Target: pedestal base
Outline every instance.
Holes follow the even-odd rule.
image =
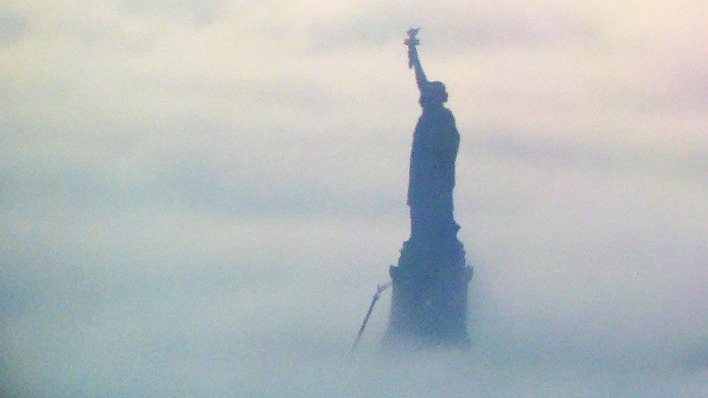
[[[389,271],[393,281],[393,294],[389,326],[384,341],[384,347],[405,347],[442,346],[465,347],[469,345],[469,338],[466,330],[468,285],[472,275],[472,268],[465,264],[463,245],[454,236],[446,239],[427,240],[423,239],[417,240],[412,239],[405,243],[400,256],[398,266],[392,266]]]

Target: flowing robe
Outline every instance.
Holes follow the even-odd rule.
[[[456,233],[459,227],[455,222],[453,216],[453,190],[455,183],[455,163],[459,146],[460,137],[451,111],[440,104],[423,105],[423,112],[418,121],[414,133],[410,164],[408,195],[407,201],[411,213],[412,235],[424,234],[428,236],[449,233]]]

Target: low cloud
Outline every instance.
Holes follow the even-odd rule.
[[[687,2],[638,9],[628,4],[518,6],[509,2],[422,4],[396,2],[363,4],[192,2],[174,1],[163,5],[60,3],[51,8],[15,3],[0,17],[0,55],[6,64],[0,74],[0,301],[0,396],[429,396],[444,393],[451,396],[693,397],[705,394],[706,342],[706,160],[704,85],[704,9]],[[385,282],[409,230],[405,195],[411,135],[420,108],[401,40],[409,25],[422,25],[420,54],[430,78],[446,81],[462,142],[457,165],[456,217],[469,262],[476,267],[470,293],[471,352],[386,355],[377,349],[387,323],[390,297],[381,298],[356,356],[348,353],[376,285]]]

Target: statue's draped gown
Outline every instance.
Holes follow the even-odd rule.
[[[412,228],[412,235],[417,236],[421,234],[428,236],[456,232],[458,227],[453,218],[453,190],[455,183],[455,163],[459,146],[460,137],[455,125],[455,121],[451,111],[440,104],[426,104],[423,100],[423,112],[418,121],[414,133],[410,164],[410,171],[407,203],[410,207]]]

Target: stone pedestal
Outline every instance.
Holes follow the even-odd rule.
[[[452,236],[423,239],[412,238],[404,244],[397,266],[392,266],[389,271],[393,281],[393,294],[389,326],[384,341],[384,346],[388,348],[413,348],[429,346],[465,347],[469,345],[469,338],[466,330],[468,285],[472,275],[472,268],[465,264],[465,253],[462,245],[453,234]]]

